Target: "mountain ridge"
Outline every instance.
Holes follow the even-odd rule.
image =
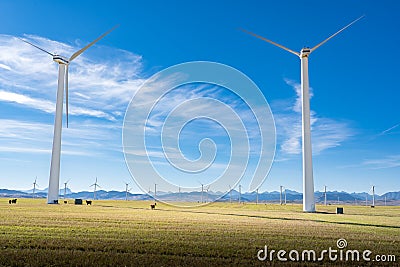
[[[202,193],[197,191],[176,193],[172,192],[157,192],[157,198],[163,201],[184,201],[199,202],[203,199],[203,202],[220,201],[239,201],[239,192],[233,189],[231,193],[228,192],[223,195],[215,193],[211,191]],[[363,203],[372,203],[372,195],[365,192],[357,193],[353,193],[333,191],[327,191],[327,203],[354,203],[358,204]],[[122,191],[110,190],[112,191],[98,190],[96,193],[96,199],[105,200],[125,200],[127,196],[129,200],[153,200],[154,196],[144,193],[133,193]],[[0,189],[0,197],[7,198],[47,198],[47,190],[37,190],[34,196],[32,190],[20,190]],[[284,192],[280,196],[280,192],[276,191],[268,192],[266,191],[258,194],[258,202],[284,202],[285,198]],[[375,202],[380,202],[385,201],[390,203],[400,201],[400,191],[388,192],[381,195],[375,195]],[[72,192],[69,188],[64,196],[68,199],[94,199],[94,191],[88,191]],[[302,202],[302,193],[291,190],[286,190],[286,202],[291,203]],[[246,192],[241,194],[240,198],[241,202],[257,202],[257,192]],[[324,203],[325,197],[324,192],[316,191],[315,196],[316,203]],[[60,200],[64,195],[64,189],[60,189]]]

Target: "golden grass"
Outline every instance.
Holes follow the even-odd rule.
[[[267,245],[272,249],[298,250],[311,249],[318,251],[331,247],[336,249],[336,240],[343,237],[347,240],[349,249],[370,250],[377,254],[387,254],[396,255],[398,264],[400,257],[399,247],[400,235],[400,207],[377,207],[373,209],[362,206],[344,206],[345,215],[334,215],[335,206],[317,206],[318,213],[302,213],[300,205],[268,205],[216,203],[202,207],[183,209],[159,203],[156,210],[149,210],[150,201],[95,201],[92,206],[78,206],[70,204],[46,205],[44,200],[19,199],[17,205],[9,205],[7,199],[0,199],[0,265],[9,266],[144,266],[148,265],[163,266],[218,266],[222,265],[263,266],[269,263],[257,261],[257,251]],[[309,261],[300,264],[310,266]],[[326,260],[323,264],[333,264]],[[300,263],[289,262],[288,265]]]

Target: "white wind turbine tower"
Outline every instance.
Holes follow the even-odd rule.
[[[318,48],[347,28],[365,16],[362,16],[352,22],[312,48],[305,47],[299,52],[294,51],[284,46],[263,37],[251,32],[245,30],[241,30],[247,33],[274,45],[299,57],[301,61],[301,85],[302,107],[302,144],[303,178],[303,211],[308,212],[315,212],[314,187],[313,177],[312,158],[311,136],[310,121],[309,83],[308,66],[308,56]]]
[[[90,186],[90,187],[94,186],[94,200],[96,200],[96,195],[97,187],[101,188],[102,187],[98,184],[97,183],[97,176],[95,182],[95,183],[91,185]]]
[[[37,182],[37,177],[36,177],[34,182],[33,185],[33,198],[35,198],[36,185],[37,186],[38,185]]]
[[[90,47],[115,29],[117,26],[106,32],[90,43],[81,49],[77,51],[68,59],[59,55],[51,53],[25,40],[19,39],[46,53],[52,56],[54,61],[59,64],[58,85],[56,105],[56,110],[54,127],[54,131],[51,162],[49,182],[47,202],[49,204],[53,204],[58,203],[59,191],[60,156],[61,148],[62,117],[63,105],[63,97],[64,87],[65,85],[66,105],[66,122],[68,128],[68,66],[72,61]]]
[[[286,191],[286,187],[284,187],[284,204],[286,205],[287,204]]]
[[[372,206],[370,207],[375,207],[375,187],[373,184],[371,188],[372,194]]]

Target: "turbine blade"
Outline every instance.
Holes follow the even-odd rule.
[[[366,16],[364,15],[360,17],[350,23],[346,26],[341,29],[329,37],[312,48],[311,47],[311,52],[312,52],[321,46],[334,37],[352,25],[364,17]]]
[[[67,64],[66,67],[65,86],[66,102],[66,124],[68,129],[69,121],[69,103],[68,88],[69,84],[68,86],[68,70],[69,68]]]
[[[239,29],[244,32],[262,40],[270,43],[276,46],[293,54],[297,56],[300,56],[300,53],[294,51],[284,46],[272,41],[261,36],[241,28]]]
[[[71,61],[77,57],[94,44],[100,40],[111,32],[119,26],[118,24],[111,29],[104,33],[96,39],[78,51],[73,54],[70,58],[69,61]]]
[[[17,38],[26,43],[46,53],[52,56],[53,56],[55,55],[51,53],[42,48],[40,48],[40,47],[29,42],[21,38],[17,37]]]

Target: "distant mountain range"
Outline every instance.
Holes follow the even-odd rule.
[[[199,202],[203,199],[203,202],[219,201],[228,202],[238,202],[240,197],[240,202],[257,202],[257,192],[243,193],[240,195],[238,191],[232,190],[231,193],[213,192],[187,192],[178,193],[170,192],[157,192],[157,198],[164,201],[180,201]],[[327,203],[332,204],[342,203],[365,204],[371,205],[373,196],[365,192],[359,193],[352,193],[333,191],[327,192]],[[0,189],[0,197],[7,198],[47,198],[47,189],[43,190],[37,190],[33,196],[33,190],[16,190]],[[285,194],[281,194],[277,191],[258,193],[258,201],[264,203],[277,203],[285,201]],[[382,195],[375,195],[375,203],[383,203],[385,200],[388,205],[400,205],[400,191],[398,192],[389,192]],[[100,190],[96,192],[96,199],[122,200],[126,200],[126,191],[110,191]],[[94,192],[85,191],[79,192],[73,192],[67,188],[65,197],[69,199],[94,199]],[[302,203],[302,193],[290,190],[286,190],[286,203]],[[127,196],[129,200],[150,200],[154,199],[152,195],[146,194],[133,194],[128,192]],[[324,192],[317,191],[315,194],[315,199],[317,203],[324,203]],[[60,189],[60,198],[64,197],[64,189]]]

